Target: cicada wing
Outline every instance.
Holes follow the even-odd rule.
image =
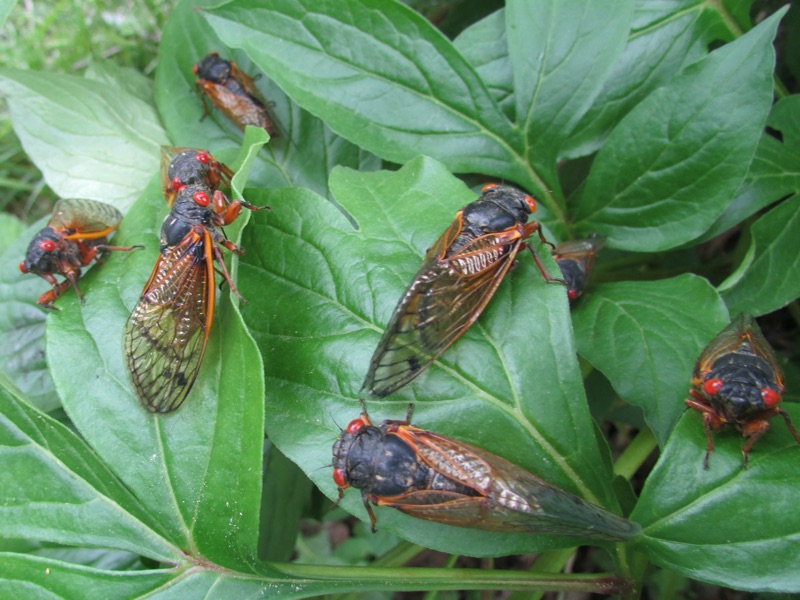
[[[255,102],[252,97],[239,95],[228,90],[225,86],[206,81],[202,81],[201,85],[203,93],[207,95],[217,109],[221,111],[226,117],[242,130],[248,125],[263,128],[273,135],[274,125],[267,113],[266,107]]]
[[[775,376],[775,382],[782,390],[784,386],[783,380],[784,378],[783,370],[772,347],[764,337],[755,319],[750,315],[740,314],[733,322],[739,322],[743,337],[747,338],[754,353],[763,359],[769,364],[773,371]]]
[[[117,228],[122,219],[121,211],[105,203],[87,199],[77,199],[70,198],[59,200],[55,205],[53,215],[47,224],[54,229],[69,232],[64,239],[71,240],[81,239],[86,240],[98,239],[108,235]]]
[[[474,511],[479,512],[479,523],[461,523],[466,526],[496,531],[527,531],[552,534],[582,536],[617,540],[626,539],[640,532],[639,526],[596,505],[585,501],[548,483],[509,461],[473,445],[439,434],[410,426],[399,426],[395,433],[411,445],[429,466],[449,479],[476,490],[486,502],[479,503],[472,497],[463,497],[461,502],[446,506],[449,522],[457,524],[455,519],[471,519]]]
[[[145,406],[152,412],[165,413],[177,409],[185,399],[196,379],[204,353],[213,318],[214,296],[214,276],[210,233],[192,231],[182,243],[170,248],[159,257],[152,275],[126,325],[125,332],[125,352],[129,371],[137,394]]]
[[[478,318],[510,267],[523,242],[522,234],[517,231],[481,236],[450,256],[445,256],[441,241],[454,238],[452,225],[428,254],[422,266],[403,295],[388,324],[373,356],[363,388],[377,397],[387,396],[415,378],[452,344]]]

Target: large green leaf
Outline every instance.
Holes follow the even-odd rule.
[[[582,300],[573,315],[578,352],[603,373],[623,400],[642,408],[646,422],[655,434],[660,444],[664,443],[685,407],[684,403],[694,365],[702,349],[729,321],[725,305],[707,281],[693,275],[685,275],[671,279],[651,282],[621,282],[600,285]]]
[[[328,195],[327,180],[330,169],[339,164],[369,170],[380,167],[380,160],[333,133],[318,119],[294,104],[276,84],[259,74],[259,70],[242,51],[227,50],[197,8],[217,2],[210,1],[181,0],[176,6],[172,17],[164,28],[156,77],[157,88],[156,101],[170,137],[175,145],[207,148],[215,152],[222,148],[240,146],[242,133],[195,90],[195,78],[191,67],[212,51],[218,51],[225,60],[234,60],[244,72],[256,77],[255,83],[268,101],[279,125],[279,134],[260,152],[251,177],[251,185],[262,187],[296,186],[309,188],[323,195]],[[211,107],[208,117],[202,120],[204,100]]]
[[[0,471],[0,537],[20,537],[66,544],[116,548],[135,552],[163,561],[176,561],[181,553],[165,540],[143,507],[76,434],[26,403],[2,376],[0,380],[0,457],[3,467]]]
[[[646,531],[641,543],[651,562],[699,580],[744,590],[787,592],[800,592],[800,573],[797,568],[797,540],[800,535],[800,512],[794,510],[797,495],[796,474],[800,465],[800,450],[780,418],[771,420],[771,430],[752,448],[748,469],[743,468],[741,451],[744,441],[735,429],[714,435],[715,447],[708,470],[703,469],[706,442],[700,415],[694,411],[687,411],[670,438],[655,468],[648,478],[632,517],[644,525]],[[786,409],[797,423],[800,418],[800,407],[786,404]]]
[[[795,276],[800,272],[800,196],[795,195],[774,208],[755,222],[752,227],[752,243],[748,253],[739,268],[721,288],[724,299],[732,314],[747,312],[757,316],[777,310],[800,296],[800,277]]]
[[[331,189],[357,225],[355,231],[348,220],[320,197],[297,190],[283,190],[250,196],[273,207],[272,213],[255,215],[243,238],[249,254],[241,262],[241,292],[252,301],[243,307],[243,316],[263,352],[268,373],[267,427],[271,440],[331,498],[337,496],[330,469],[331,446],[345,424],[359,415],[359,390],[373,351],[396,303],[420,264],[422,255],[448,225],[457,210],[476,196],[433,159],[419,158],[394,173],[365,174],[343,169],[333,171]],[[609,465],[597,445],[575,356],[565,292],[561,284],[545,282],[528,256],[521,255],[518,267],[506,277],[481,319],[423,375],[387,400],[368,404],[374,420],[403,418],[408,402],[416,401],[416,425],[468,441],[505,457],[569,491],[615,510]],[[446,551],[484,555],[503,554],[574,544],[574,540],[521,535],[483,533],[421,522],[387,509],[378,509],[378,526],[411,540]],[[358,493],[352,491],[341,504],[364,518]],[[555,268],[546,251],[543,259],[553,272]]]
[[[624,47],[629,29],[633,3],[629,0],[614,2],[613,7],[590,0],[560,2],[553,0],[510,0],[507,5],[506,18],[509,51],[512,67],[518,124],[526,136],[526,154],[551,188],[557,185],[556,160],[562,145],[598,94]]]
[[[227,46],[243,49],[254,63],[302,107],[325,121],[329,128],[388,161],[404,162],[421,153],[434,156],[455,171],[488,173],[523,183],[532,180],[519,156],[520,137],[495,102],[474,69],[452,44],[425,19],[401,3],[381,0],[237,0],[208,11],[209,22]]]
[[[125,212],[157,168],[160,154],[158,147],[168,141],[153,107],[130,93],[102,82],[70,75],[0,68],[0,91],[6,94],[15,130],[27,154],[42,172],[48,185],[61,197],[82,197],[108,202]]]
[[[263,375],[259,354],[226,290],[217,297],[216,315],[200,374],[184,407],[169,416],[148,414],[135,397],[125,369],[121,342],[124,325],[158,254],[160,223],[167,210],[157,180],[153,180],[117,232],[120,244],[144,243],[146,250],[113,257],[87,277],[86,285],[92,292],[84,305],[64,299],[62,310],[48,322],[48,352],[52,373],[68,414],[86,439],[148,509],[172,542],[191,554],[199,554],[221,565],[248,570],[255,560],[261,487],[263,396]]]
[[[686,69],[666,85],[652,93],[624,118],[611,134],[594,161],[586,184],[575,207],[575,218],[579,233],[596,231],[607,235],[609,245],[632,250],[651,250],[671,248],[697,237],[718,218],[744,178],[754,153],[771,104],[774,55],[772,43],[783,9],[737,40],[722,47]]]
[[[709,230],[697,241],[704,241],[722,233],[768,205],[789,195],[800,193],[800,172],[797,166],[800,162],[800,95],[785,97],[773,106],[767,122],[769,128],[780,133],[782,140],[777,139],[773,133],[768,131],[763,134],[746,179],[725,211]]]
[[[562,154],[568,156],[583,156],[597,150],[613,128],[631,109],[688,65],[706,56],[709,43],[721,40],[728,41],[732,36],[727,27],[726,15],[708,3],[690,0],[686,2],[661,3],[639,2],[635,4],[631,31],[625,48],[592,106],[574,130]]]

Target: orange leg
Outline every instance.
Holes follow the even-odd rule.
[[[784,409],[780,407],[776,407],[776,412],[782,416],[787,426],[787,427],[797,443],[800,444],[800,436],[794,426],[788,414]]]
[[[702,413],[704,426],[707,442],[707,449],[704,461],[704,468],[708,470],[710,456],[714,449],[713,442],[712,431],[718,431],[727,424],[716,415],[713,408],[704,402],[701,396],[692,389],[689,393],[694,397],[685,399],[686,406]]]
[[[748,438],[742,450],[744,467],[747,468],[749,460],[749,452],[751,448],[769,429],[769,422],[765,419],[755,419],[746,423],[742,428],[742,434]]]

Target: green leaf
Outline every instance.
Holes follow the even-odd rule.
[[[515,105],[513,85],[513,76],[506,38],[506,24],[505,9],[500,9],[475,23],[461,33],[453,42],[454,47],[471,63],[479,77],[483,80],[489,92],[510,120],[515,121]]]
[[[767,122],[768,127],[782,134],[782,142],[767,131],[763,134],[746,179],[725,211],[709,230],[697,242],[704,241],[716,236],[739,223],[763,208],[791,194],[800,194],[800,172],[797,166],[800,162],[800,95],[787,97],[777,102],[773,107]]]
[[[562,156],[574,157],[587,155],[597,150],[616,124],[641,101],[687,66],[707,55],[709,43],[720,40],[729,41],[731,37],[723,16],[707,3],[656,3],[640,2],[635,4],[630,34],[625,48],[592,106],[576,127],[562,152]]]
[[[642,408],[646,422],[662,445],[685,408],[684,403],[694,365],[702,349],[729,321],[727,310],[719,297],[705,279],[692,275],[683,275],[672,279],[650,282],[621,282],[600,285],[584,298],[573,314],[578,353],[604,374],[622,399],[629,403]]]
[[[322,119],[336,132],[382,158],[401,163],[421,154],[433,155],[455,171],[488,173],[519,182],[532,181],[519,155],[520,138],[475,71],[453,45],[425,19],[401,3],[382,0],[272,0],[266,1],[238,0],[208,11],[208,21],[228,47],[240,48],[299,105]]]
[[[3,468],[0,472],[0,537],[20,537],[69,544],[117,548],[143,554],[162,561],[175,561],[181,554],[154,529],[147,514],[139,503],[76,434],[31,406],[0,375],[0,452]]]
[[[133,394],[122,354],[122,330],[158,255],[160,223],[167,210],[157,178],[153,180],[120,227],[117,240],[120,244],[144,243],[146,250],[110,257],[102,269],[94,269],[86,278],[86,303],[82,306],[73,298],[64,298],[61,311],[48,322],[48,352],[52,373],[67,412],[83,436],[145,506],[171,542],[193,556],[199,555],[226,567],[249,570],[254,560],[257,538],[263,432],[263,375],[260,356],[227,292],[218,294],[215,318],[200,374],[185,404],[175,413],[165,416],[148,413]]]
[[[778,205],[756,221],[752,227],[752,244],[745,259],[731,278],[720,286],[721,293],[732,314],[746,312],[757,316],[777,310],[800,296],[800,278],[788,274],[800,272],[800,196],[795,196]]]
[[[85,77],[115,87],[132,96],[137,98],[154,107],[154,84],[152,80],[133,68],[121,66],[109,60],[92,60],[84,74]]]
[[[457,210],[476,197],[441,165],[429,158],[418,158],[395,173],[364,174],[345,169],[334,170],[330,187],[358,227],[354,230],[345,217],[319,196],[299,190],[281,190],[250,196],[273,207],[272,213],[254,215],[243,240],[249,252],[241,261],[241,292],[251,301],[242,308],[244,317],[267,360],[267,430],[272,441],[332,499],[337,492],[330,473],[331,447],[343,426],[359,415],[359,389],[385,323],[428,248],[448,226]],[[569,313],[563,286],[545,282],[528,256],[520,256],[518,267],[506,277],[480,320],[419,378],[387,400],[368,404],[374,421],[403,418],[408,402],[415,401],[414,424],[481,446],[582,497],[614,509],[616,500],[611,489],[610,466],[603,460],[585,400],[570,330]],[[418,521],[391,510],[377,508],[378,526],[415,542],[446,551],[494,555],[576,544],[574,540],[517,534],[491,534]],[[341,506],[365,519],[358,493],[346,493]],[[542,257],[552,273],[556,270],[548,251]]]
[[[15,130],[27,154],[40,170],[49,186],[61,197],[82,197],[107,202],[125,212],[159,166],[159,146],[168,142],[153,107],[116,87],[76,76],[0,68],[0,91],[6,94]]]
[[[25,258],[27,248],[32,238],[44,225],[46,219],[41,219],[18,235],[0,257],[0,367],[29,400],[42,410],[48,412],[60,405],[47,366],[45,355],[44,331],[46,311],[37,305],[36,301],[39,295],[51,288],[45,281],[32,275],[22,276],[17,265]]]
[[[279,126],[280,132],[259,155],[250,178],[250,185],[261,187],[299,186],[311,189],[323,195],[329,195],[327,181],[329,169],[338,164],[369,170],[380,167],[380,160],[336,135],[319,120],[293,103],[275,83],[262,76],[244,52],[227,49],[204,19],[197,7],[218,4],[213,0],[204,1],[180,0],[163,32],[156,75],[156,101],[171,140],[176,145],[211,149],[215,153],[222,148],[241,146],[242,133],[196,91],[192,67],[211,51],[218,51],[225,60],[234,60],[242,71],[256,78],[255,84],[267,100]],[[209,105],[209,116],[203,120],[203,101]]]
[[[0,254],[4,253],[12,243],[15,240],[22,234],[26,227],[24,222],[12,215],[5,213],[0,213]]]
[[[630,112],[614,130],[594,161],[588,179],[574,211],[578,231],[585,234],[594,231],[607,235],[609,245],[630,250],[656,250],[674,247],[697,237],[718,218],[744,178],[754,153],[771,104],[774,55],[772,43],[783,10],[777,12],[741,38],[720,48],[686,69],[665,86],[655,91]]]
[[[175,572],[165,571],[143,571],[123,572],[84,567],[48,558],[8,553],[0,553],[0,589],[6,598],[81,598],[85,600],[104,600],[108,598],[132,598],[143,597],[152,592],[156,592],[176,577]]]
[[[556,158],[563,143],[596,97],[625,45],[630,24],[633,1],[616,1],[612,7],[590,0],[563,2],[552,0],[510,0],[507,5],[506,16],[509,51],[514,78],[514,92],[519,125],[526,136],[526,154],[551,188],[557,185]]]
[[[648,478],[632,517],[646,528],[641,544],[651,561],[660,566],[677,571],[698,580],[743,590],[782,592],[800,592],[800,574],[797,569],[796,552],[797,539],[800,534],[800,512],[793,510],[797,493],[795,479],[800,450],[780,418],[772,419],[770,431],[751,449],[749,468],[743,468],[741,451],[744,441],[737,431],[731,430],[714,435],[715,450],[711,457],[709,470],[703,469],[706,442],[700,415],[694,411],[687,411],[678,424],[653,471]],[[800,406],[785,405],[796,423],[800,418]]]

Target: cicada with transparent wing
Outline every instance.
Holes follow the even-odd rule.
[[[19,263],[20,272],[37,274],[52,285],[52,289],[40,295],[37,301],[44,308],[55,309],[53,302],[71,285],[82,301],[83,295],[77,282],[82,273],[82,268],[94,261],[102,263],[106,251],[129,251],[142,246],[124,247],[108,246],[108,237],[120,224],[123,215],[115,208],[105,203],[87,199],[62,199],[55,204],[53,214],[47,225],[36,234],[28,246],[25,259]],[[59,284],[54,274],[64,275],[65,280]]]
[[[428,251],[421,267],[402,296],[373,355],[362,389],[377,397],[387,396],[411,381],[421,373],[476,321],[513,264],[517,254],[528,246],[526,239],[536,232],[542,243],[552,246],[545,238],[537,221],[526,222],[537,207],[533,198],[512,187],[489,184],[483,188],[481,197],[458,212],[452,224]],[[565,281],[550,277],[534,251],[530,248],[534,260],[545,281]]]
[[[230,201],[220,190],[212,191],[204,185],[186,185],[180,189],[171,210],[162,224],[160,253],[152,273],[126,325],[124,345],[128,368],[137,394],[148,410],[159,413],[171,412],[181,405],[195,382],[202,361],[213,320],[215,297],[215,264],[219,265],[220,272],[233,293],[238,293],[225,265],[220,245],[241,255],[242,250],[225,238],[219,227],[232,223],[238,216],[242,208],[257,210],[269,208],[254,206],[242,201]]]
[[[276,123],[252,78],[241,71],[233,61],[226,61],[215,52],[211,52],[199,63],[193,66],[193,73],[197,76],[196,83],[199,90],[231,121],[242,130],[248,125],[263,128],[273,137],[278,136],[279,132]],[[204,107],[207,115],[207,109],[204,101]]]
[[[707,442],[707,449],[704,461],[705,468],[709,468],[709,458],[713,450],[712,431],[717,432],[732,423],[747,439],[742,450],[744,467],[748,465],[750,448],[769,430],[769,418],[781,415],[794,438],[800,445],[800,436],[794,427],[788,414],[779,406],[784,392],[784,375],[773,350],[763,336],[754,318],[749,315],[740,314],[708,344],[701,354],[694,369],[690,397],[686,399],[687,406],[702,413]]]
[[[556,245],[553,255],[566,282],[568,299],[573,302],[582,295],[585,289],[587,280],[593,267],[595,258],[604,245],[605,238],[595,236],[584,239],[567,241]]]
[[[223,184],[230,185],[234,172],[223,163],[214,158],[209,151],[194,148],[162,146],[161,151],[161,172],[162,186],[168,205],[171,207],[179,190],[186,185],[202,185],[214,190],[218,189]]]
[[[558,488],[500,457],[467,443],[410,425],[411,405],[405,420],[386,420],[374,427],[365,410],[340,435],[333,447],[334,480],[338,487],[340,500],[348,487],[359,488],[374,531],[376,519],[371,505],[392,507],[414,517],[451,525],[493,531],[565,535],[608,540],[626,540],[641,532],[638,525]]]

